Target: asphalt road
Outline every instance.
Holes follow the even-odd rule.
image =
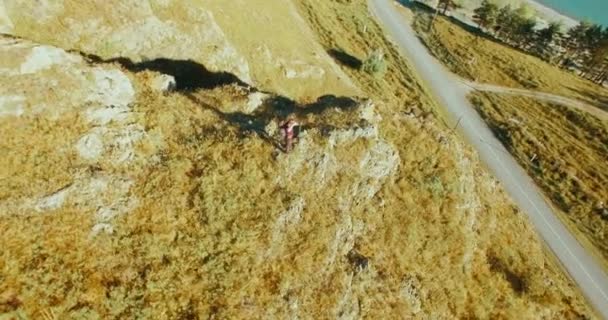
[[[466,92],[453,76],[437,60],[433,58],[416,36],[414,31],[404,18],[395,10],[393,0],[369,0],[370,10],[379,19],[388,35],[400,48],[404,56],[408,59],[427,88],[445,110],[453,125],[460,119],[459,130],[467,140],[478,152],[481,159],[503,186],[522,211],[528,214],[537,231],[561,262],[566,270],[576,282],[586,297],[602,317],[608,320],[608,278],[594,259],[581,245],[557,217],[532,180],[496,138],[466,98]]]

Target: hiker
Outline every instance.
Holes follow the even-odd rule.
[[[295,120],[291,119],[288,119],[283,125],[281,125],[280,129],[281,135],[284,140],[284,152],[289,153],[293,148],[294,137],[295,139],[296,137],[297,139],[296,134],[294,129],[299,125]]]

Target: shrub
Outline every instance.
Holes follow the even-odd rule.
[[[379,77],[383,76],[386,71],[387,67],[383,52],[380,50],[375,50],[366,58],[362,65],[362,70],[373,76]]]

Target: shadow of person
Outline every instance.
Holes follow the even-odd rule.
[[[201,99],[194,94],[190,93],[184,93],[185,96],[205,110],[211,111],[218,117],[244,134],[252,132],[256,133],[262,139],[276,147],[282,149],[281,143],[274,137],[269,134],[266,129],[271,122],[275,121],[278,125],[290,117],[295,116],[299,118],[303,118],[309,115],[320,115],[327,110],[334,109],[346,110],[355,108],[359,105],[357,101],[348,97],[339,97],[332,95],[326,95],[319,98],[315,102],[307,104],[300,104],[288,98],[281,96],[275,96],[267,99],[262,106],[252,113],[234,112],[224,112]],[[321,116],[319,122],[303,124],[297,128],[298,134],[303,131],[316,127],[323,131],[330,130],[335,127],[322,121],[325,117]]]
[[[277,148],[281,149],[282,147],[279,142],[266,132],[266,128],[270,121],[273,121],[273,114],[265,113],[248,114],[241,112],[224,112],[197,97],[194,94],[188,93],[183,94],[194,103],[203,109],[212,112],[219,118],[231,126],[235,128],[242,134],[245,136],[252,132],[258,135],[263,140]]]
[[[282,148],[280,143],[265,130],[271,121],[282,122],[291,116],[302,117],[321,114],[327,110],[334,108],[341,109],[349,109],[357,107],[357,101],[348,97],[340,97],[333,95],[320,96],[314,103],[300,104],[293,100],[283,96],[271,95],[258,109],[251,113],[237,112],[225,112],[197,97],[196,91],[200,89],[212,89],[225,86],[232,85],[247,89],[250,93],[259,91],[240,79],[236,75],[226,72],[212,72],[203,65],[191,60],[181,60],[162,58],[134,63],[131,59],[123,57],[104,59],[96,55],[77,52],[93,63],[115,63],[132,72],[153,71],[173,76],[175,80],[177,93],[181,94],[203,109],[213,112],[216,116],[235,128],[244,135],[254,132],[262,139],[278,148]],[[323,117],[318,117],[320,122],[301,126],[298,130],[306,130],[315,126],[321,128],[329,128],[333,126],[323,123]]]

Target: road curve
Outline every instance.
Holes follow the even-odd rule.
[[[542,237],[580,288],[588,300],[603,318],[608,319],[608,278],[591,255],[587,253],[581,245],[557,217],[532,180],[496,138],[466,98],[466,92],[457,82],[456,78],[447,72],[440,62],[434,59],[416,36],[412,28],[393,7],[396,3],[390,0],[368,0],[372,13],[379,19],[386,31],[411,63],[427,88],[445,110],[449,117],[449,121],[455,124],[460,119],[459,129],[466,139],[478,152],[482,161],[490,169],[522,211],[528,214],[537,231]]]
[[[505,87],[496,85],[473,82],[461,80],[462,83],[467,90],[473,90],[503,94],[523,96],[546,101],[575,108],[595,116],[604,121],[608,121],[608,112],[599,108],[574,99],[544,92],[515,88]],[[601,104],[602,107],[608,109],[608,105]]]

